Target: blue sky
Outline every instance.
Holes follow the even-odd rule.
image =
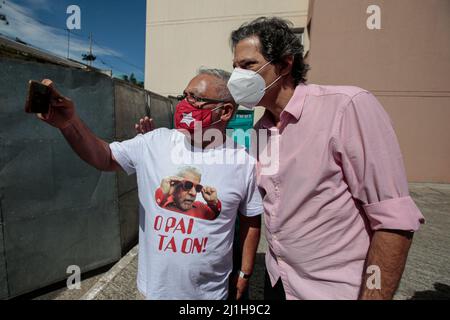
[[[9,22],[8,26],[0,20],[0,33],[12,37],[17,37],[30,44],[65,57],[67,56],[67,40],[66,21],[69,16],[66,12],[68,5],[78,5],[81,10],[81,30],[75,30],[71,38],[71,59],[81,60],[81,54],[87,52],[89,47],[89,35],[92,31],[94,42],[93,52],[98,58],[94,66],[103,69],[113,69],[115,76],[134,73],[139,80],[144,80],[145,50],[146,0],[117,1],[95,0],[0,0],[0,14],[5,14]]]

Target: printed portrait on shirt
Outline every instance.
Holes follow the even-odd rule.
[[[221,211],[221,203],[218,197],[217,191],[214,187],[201,185],[201,180],[202,176],[200,171],[194,167],[187,166],[179,169],[176,175],[164,178],[161,182],[160,186],[155,193],[155,199],[157,204],[163,209],[200,219],[211,221],[217,219]],[[200,196],[203,201],[200,201]]]

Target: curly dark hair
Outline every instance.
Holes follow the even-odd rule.
[[[307,82],[306,75],[310,66],[306,64],[303,57],[304,48],[299,39],[292,30],[293,24],[289,21],[276,17],[260,17],[252,21],[244,24],[238,29],[232,32],[231,37],[231,45],[234,50],[239,42],[249,37],[256,36],[259,38],[261,45],[261,52],[265,59],[275,64],[279,63],[287,56],[293,56],[294,60],[291,74],[296,85]]]

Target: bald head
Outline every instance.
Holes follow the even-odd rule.
[[[212,69],[203,67],[199,69],[197,76],[193,78],[186,89],[186,92],[190,92],[197,96],[230,102],[234,105],[234,100],[227,86],[229,80],[231,75],[230,73],[220,69]]]

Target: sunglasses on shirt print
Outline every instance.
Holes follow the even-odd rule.
[[[181,182],[172,182],[172,185],[181,187],[184,191],[189,191],[193,188],[195,187],[196,192],[199,193],[203,190],[203,186],[199,184],[196,184],[190,181],[183,181]]]

